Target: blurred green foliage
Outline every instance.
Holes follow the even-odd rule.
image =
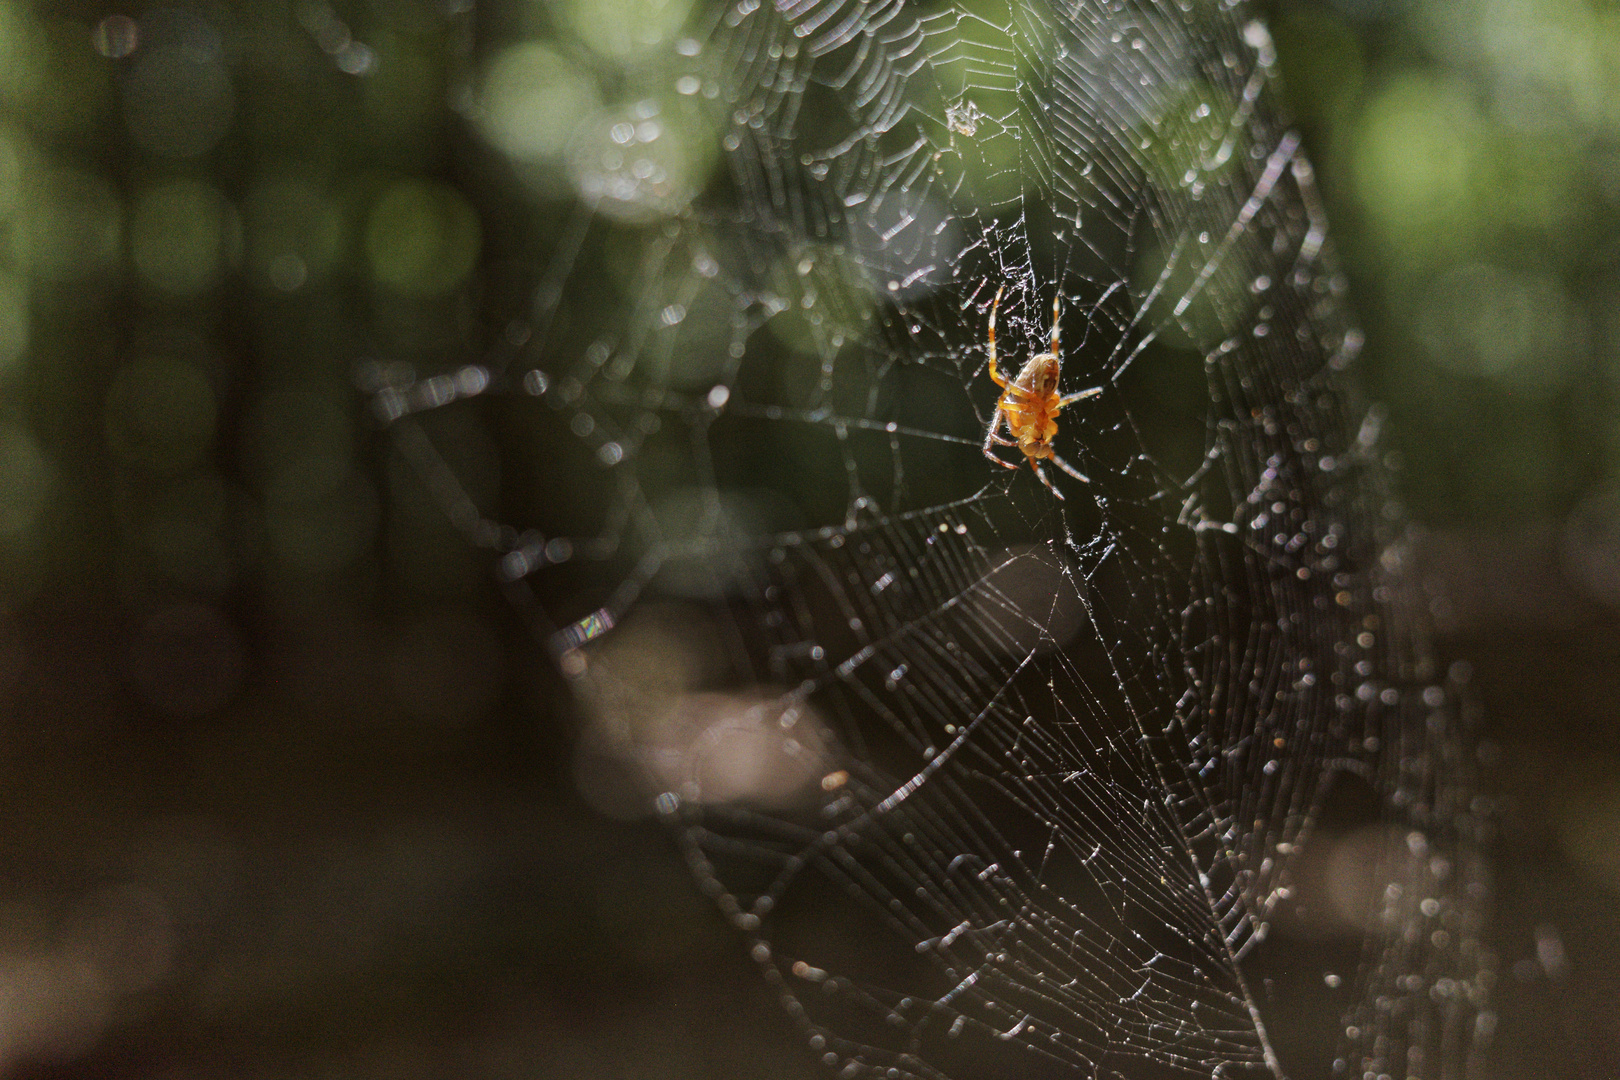
[[[1416,519],[1440,525],[1505,524],[1560,518],[1584,497],[1615,482],[1619,445],[1615,423],[1617,355],[1612,343],[1620,194],[1616,99],[1620,101],[1620,22],[1608,5],[1572,0],[1495,0],[1310,3],[1281,0],[1270,5],[1289,102],[1303,125],[1327,195],[1338,245],[1353,280],[1353,304],[1369,335],[1367,374],[1375,395],[1392,407],[1394,439],[1406,466],[1401,483]]]
[[[128,562],[94,557],[124,532],[104,517],[104,483],[141,485],[143,503],[165,484],[206,485],[231,492],[233,528],[276,532],[289,497],[270,499],[232,460],[265,456],[249,417],[260,394],[304,391],[350,413],[349,364],[366,352],[430,364],[475,356],[485,343],[478,298],[511,287],[496,279],[522,231],[479,219],[514,211],[509,191],[492,203],[489,184],[514,169],[540,212],[564,206],[566,157],[576,122],[604,101],[629,100],[657,73],[659,50],[689,14],[682,2],[507,4],[453,11],[423,4],[342,13],[318,3],[209,9],[75,10],[12,1],[0,9],[0,209],[9,221],[0,284],[0,364],[17,451],[6,485],[40,493],[6,540],[17,560],[70,577]],[[1270,6],[1289,101],[1318,165],[1369,346],[1366,370],[1375,396],[1392,406],[1411,510],[1424,522],[1521,521],[1559,516],[1613,480],[1619,457],[1612,330],[1620,167],[1620,18],[1580,0],[1468,0],[1464,3],[1275,0]],[[221,532],[216,559],[300,577],[296,562],[264,561]],[[693,131],[695,158],[660,162],[678,188],[713,168]],[[104,418],[95,429],[63,422],[93,404]],[[18,599],[51,578],[13,573]],[[150,572],[186,575],[162,556],[140,561]],[[308,554],[329,575],[344,561]],[[97,460],[129,473],[86,471]],[[352,535],[338,546],[362,558]]]

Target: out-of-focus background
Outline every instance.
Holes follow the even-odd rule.
[[[655,824],[599,814],[577,792],[572,746],[579,719],[556,674],[473,551],[368,415],[355,378],[366,358],[452,364],[479,359],[542,281],[536,242],[568,221],[570,194],[525,175],[525,163],[556,151],[577,117],[635,84],[637,59],[681,24],[681,0],[209,3],[127,7],[0,0],[0,1075],[643,1077],[813,1076],[817,1066]],[[1620,209],[1620,11],[1596,0],[1276,0],[1268,5],[1290,105],[1314,160],[1367,344],[1362,375],[1388,408],[1401,489],[1447,657],[1471,663],[1495,764],[1486,781],[1502,806],[1499,914],[1504,1011],[1494,1076],[1609,1076],[1620,1068]],[[462,465],[476,475],[488,446],[469,433]]]

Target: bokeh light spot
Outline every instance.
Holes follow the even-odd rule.
[[[458,286],[471,270],[478,255],[481,237],[477,215],[457,191],[444,185],[420,180],[406,180],[389,187],[373,205],[367,225],[365,247],[376,282],[409,295],[423,296],[441,294]]]
[[[645,608],[631,622],[590,647],[589,661],[578,665],[577,676],[589,678],[597,708],[581,740],[574,763],[575,780],[583,797],[596,809],[611,816],[627,818],[646,814],[651,796],[670,791],[689,802],[777,807],[798,806],[815,799],[838,762],[822,718],[806,701],[762,686],[728,693],[698,690],[711,667],[714,626],[692,607]]]
[[[535,162],[560,157],[579,120],[594,113],[600,105],[595,87],[588,74],[549,48],[532,42],[510,46],[497,53],[485,70],[480,88],[477,124],[486,139],[506,154],[523,161]]]
[[[1470,204],[1484,137],[1481,118],[1462,94],[1450,85],[1408,76],[1393,83],[1365,110],[1357,136],[1352,169],[1360,199],[1387,244],[1395,250],[1421,255],[1432,249],[1455,250],[1468,246],[1479,227]]]
[[[1562,387],[1585,350],[1585,321],[1561,285],[1549,276],[1512,272],[1493,265],[1475,263],[1448,272],[1429,287],[1418,316],[1419,335],[1437,364],[1460,373],[1485,377],[1518,392],[1545,395]]]
[[[102,56],[115,59],[126,57],[133,53],[139,44],[139,25],[127,15],[116,14],[105,17],[93,28],[91,37],[92,45]]]
[[[71,169],[52,169],[27,186],[24,195],[24,218],[28,235],[27,248],[30,265],[39,277],[60,281],[84,277],[108,268],[119,255],[122,226],[122,205],[109,183],[99,176]]]
[[[95,127],[110,100],[111,81],[105,64],[84,44],[89,28],[71,19],[32,16],[25,8],[33,6],[43,14],[59,6],[10,4],[0,9],[0,98],[10,115],[25,118],[31,127],[63,131]]]
[[[582,197],[614,217],[641,222],[680,212],[691,200],[706,179],[714,160],[713,141],[692,109],[679,106],[667,109],[657,99],[644,99],[625,108],[604,110],[580,125],[569,151],[569,166],[576,187]]]
[[[237,104],[231,79],[224,65],[218,33],[211,25],[188,13],[165,8],[148,28],[150,45],[136,56],[133,69],[124,87],[124,110],[129,133],[136,143],[151,152],[166,158],[195,158],[211,150],[230,128]]]
[[[191,295],[202,291],[216,280],[221,268],[229,207],[217,191],[207,184],[190,180],[180,180],[151,185],[139,194],[132,209],[130,229],[132,259],[141,277],[153,288],[178,295]]]

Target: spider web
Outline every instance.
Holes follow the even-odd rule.
[[[1357,353],[1306,157],[1278,116],[1271,40],[1242,4],[1147,2],[907,5],[859,0],[698,5],[672,48],[641,64],[614,106],[579,121],[529,307],[483,361],[423,378],[399,363],[366,369],[376,411],[458,528],[495,553],[499,576],[595,718],[585,739],[630,770],[820,1056],[847,1077],[1261,1075],[1463,1076],[1490,1027],[1478,926],[1484,893],[1458,689],[1432,662],[1422,625],[1400,604],[1400,549],[1385,517],[1376,414],[1357,401],[1343,374]],[[1268,934],[1335,791],[1365,790],[1395,844],[1381,851],[1359,976],[1327,1004],[1339,1043],[1284,1062],[1268,1021],[1290,1003],[1257,980]],[[1045,347],[1053,298],[1061,298],[1062,392],[1102,388],[1060,414],[1056,448],[1090,483],[1047,469],[1062,498],[980,454],[999,392],[984,372],[988,306],[1001,287],[999,347],[1008,370]],[[499,436],[500,482],[456,457],[470,415]]]

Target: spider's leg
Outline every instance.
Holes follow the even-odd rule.
[[[983,453],[986,458],[1010,470],[1016,470],[1019,466],[1015,463],[1008,462],[997,455],[992,448],[992,440],[988,437],[982,448]],[[1016,446],[1016,443],[1010,443],[998,438],[993,442],[1002,445]]]
[[[1089,477],[1080,472],[1057,455],[1053,454],[1051,460],[1060,468],[1070,476],[1083,482],[1090,483]]]
[[[1101,385],[1064,396],[1060,399],[1053,411],[1076,402],[1100,395],[1104,389]]]
[[[1009,469],[1015,469],[1019,467],[1002,459],[992,450],[992,446],[996,444],[1014,446],[1018,444],[1001,438],[998,434],[998,429],[1006,418],[999,405],[995,414],[987,428],[985,440],[982,446],[982,451],[987,458]]]
[[[1043,411],[1050,412],[1049,398],[1045,398],[1033,391],[1014,383],[1008,386],[1001,399],[998,406],[1006,417],[1006,423],[1009,434],[1016,434],[1015,423],[1020,425],[1028,422]]]
[[[1031,465],[1036,474],[1045,486],[1060,500],[1064,500],[1064,496],[1051,482],[1040,465],[1032,461]]]
[[[1015,426],[1014,416],[1016,412],[1020,427],[1026,422],[1025,411],[1038,400],[1034,394],[1015,384],[1010,385],[997,406],[996,418],[992,422],[988,430],[985,444],[987,448],[992,442],[1006,446],[1020,446],[1017,440],[1018,430]],[[1008,438],[1001,438],[999,431],[1004,425]],[[1022,403],[1013,399],[1015,394],[1025,399]]]
[[[1059,342],[1059,327],[1061,292],[1054,294],[1053,314],[1050,337],[1050,351],[1052,356],[1061,358]]]
[[[997,385],[1004,387],[1008,386],[1006,379],[999,373],[996,357],[996,317],[999,304],[1005,286],[1003,285],[997,292],[993,302],[988,324],[988,342],[987,346],[988,364],[988,371],[990,376]]]

